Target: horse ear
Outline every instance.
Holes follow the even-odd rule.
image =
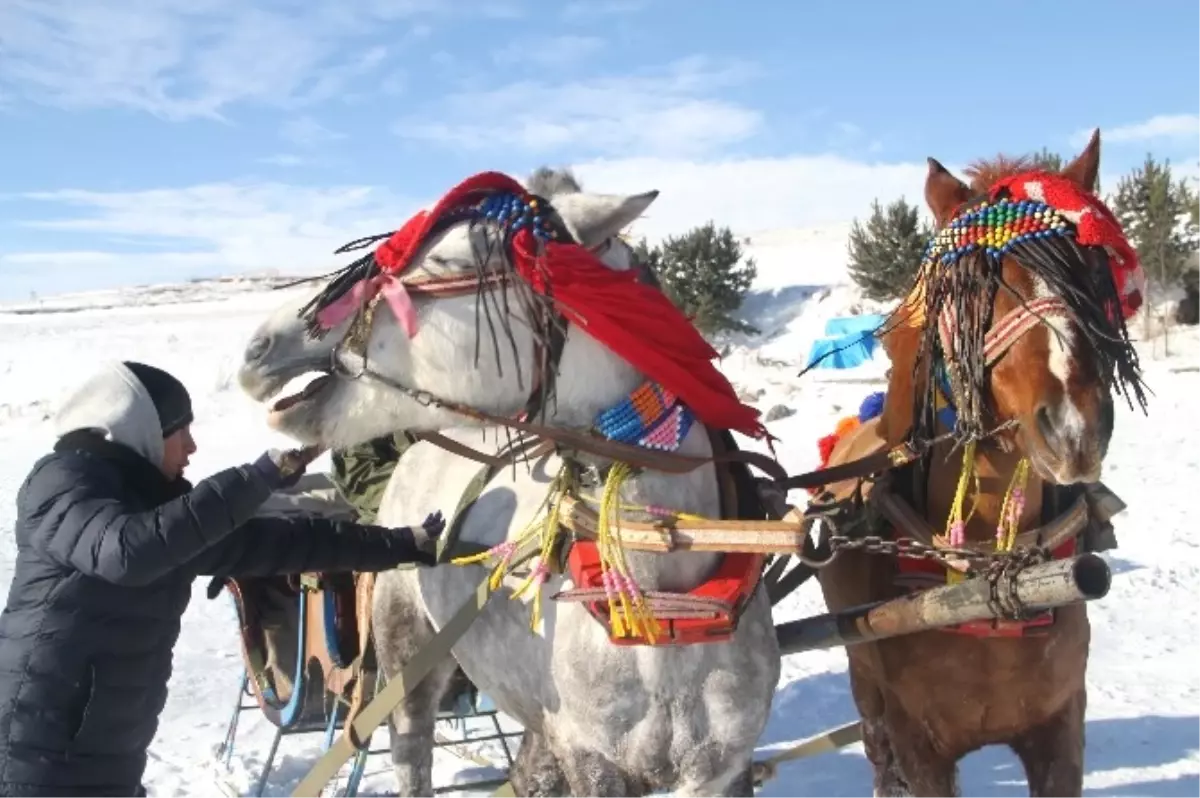
[[[960,206],[971,197],[970,188],[955,177],[936,159],[928,158],[929,170],[925,186],[925,199],[938,225],[942,225],[949,221]]]
[[[1089,192],[1095,192],[1098,177],[1100,154],[1100,131],[1095,129],[1084,151],[1069,164],[1061,170],[1060,174]]]
[[[642,215],[660,193],[655,190],[635,195],[622,195],[582,193],[561,194],[553,197],[551,202],[576,240],[585,247],[594,247],[614,236]]]

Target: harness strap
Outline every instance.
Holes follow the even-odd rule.
[[[658,591],[643,591],[642,595],[657,619],[661,620],[706,619],[732,613],[736,608],[729,602],[718,599]],[[554,600],[564,602],[587,603],[604,601],[609,594],[602,588],[579,588],[556,594]]]
[[[778,766],[784,763],[836,750],[862,741],[863,737],[861,721],[857,721],[829,730],[805,739],[763,760],[755,761],[752,766],[752,776],[755,787],[760,787],[777,775]]]
[[[986,333],[984,344],[984,365],[990,367],[1000,360],[1023,335],[1049,318],[1073,318],[1070,309],[1062,299],[1056,296],[1049,296],[1023,301],[1008,313]],[[944,354],[948,360],[956,357],[953,344],[954,333],[958,323],[956,311],[952,305],[946,305],[938,316],[938,330]]]
[[[777,481],[780,486],[788,490],[814,488],[869,476],[905,466],[917,460],[921,455],[921,449],[927,449],[949,437],[943,434],[919,448],[906,441],[883,451],[874,453],[842,464],[818,469],[798,475],[789,476]]]
[[[490,577],[485,576],[478,585],[473,596],[467,599],[447,622],[426,645],[421,647],[404,666],[400,674],[385,685],[355,718],[352,724],[328,749],[293,790],[292,795],[316,798],[349,759],[355,755],[356,749],[347,730],[359,740],[368,740],[379,726],[385,722],[390,712],[416,688],[435,667],[452,654],[452,650],[486,606],[493,593],[490,587]],[[513,558],[514,565],[532,558],[538,551],[537,540],[520,548]]]
[[[762,760],[756,760],[752,765],[752,777],[755,788],[760,787],[778,775],[778,766],[785,763],[837,750],[862,741],[862,730],[860,720],[831,729],[805,739]],[[507,782],[491,794],[495,798],[512,798],[515,794],[511,782]]]
[[[786,490],[822,486],[845,480],[868,476],[905,465],[917,459],[922,452],[907,441],[887,450],[841,465],[790,476],[778,461],[764,453],[738,450],[705,457],[700,457],[651,449],[602,438],[588,432],[536,424],[494,414],[408,388],[371,371],[371,377],[406,393],[422,404],[431,405],[483,423],[502,426],[541,437],[554,443],[640,468],[672,474],[684,474],[709,464],[741,462],[759,469]],[[926,444],[925,448],[939,442],[940,438]]]
[[[1070,310],[1062,299],[1055,297],[1042,297],[1022,304],[1011,311],[989,332],[985,339],[984,350],[985,363],[990,366],[996,362],[1026,333],[1050,317],[1071,318]]]
[[[359,653],[352,665],[355,680],[344,725],[344,732],[353,747],[358,751],[366,750],[368,743],[357,736],[353,725],[367,700],[368,680],[374,686],[375,676],[372,619],[374,588],[377,574],[373,572],[366,572],[356,575],[355,586],[355,599]]]
[[[621,544],[629,549],[659,553],[679,551],[702,551],[724,553],[746,553],[757,554],[784,553],[802,556],[813,520],[792,508],[781,521],[751,520],[690,520],[643,522],[621,520]],[[579,537],[591,540],[598,539],[598,516],[596,512],[573,496],[567,495],[561,499],[559,523]]]
[[[490,467],[499,467],[517,462],[524,450],[518,450],[490,455],[454,440],[436,432],[417,432],[411,433],[414,438],[431,443],[448,452]]]
[[[934,531],[933,527],[896,493],[877,485],[867,500],[875,505],[886,520],[909,536],[925,544],[940,548],[951,548],[949,538]],[[1018,548],[1043,547],[1053,550],[1063,543],[1079,534],[1087,526],[1090,510],[1086,495],[1079,497],[1069,510],[1045,525],[1023,532],[1017,536],[1014,546]]]
[[[528,459],[536,459],[550,451],[550,445],[543,441],[530,439],[514,442],[512,446],[503,448],[494,455],[484,455],[485,463],[468,484],[461,495],[444,533],[437,542],[437,561],[440,565],[448,560],[452,551],[456,551],[459,557],[478,551],[465,552],[460,550],[459,537],[467,512],[475,503],[503,466],[517,462],[523,455]],[[451,440],[444,439],[448,444],[460,445]],[[438,441],[430,440],[437,445],[442,445]],[[482,551],[485,547],[480,546],[477,550]],[[469,548],[471,544],[463,544]],[[446,450],[455,453],[453,449]]]

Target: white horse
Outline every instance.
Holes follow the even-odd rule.
[[[543,591],[544,634],[530,631],[530,608],[503,588],[452,650],[455,658],[476,686],[528,729],[521,756],[529,770],[516,786],[526,792],[586,795],[634,795],[666,790],[684,794],[752,794],[750,771],[753,750],[765,726],[780,673],[780,657],[766,591],[755,591],[731,641],[674,647],[616,646],[582,604],[549,601],[549,595],[572,586],[566,577],[553,575]],[[474,295],[453,298],[417,299],[418,328],[411,340],[381,303],[367,340],[371,373],[355,378],[330,367],[331,357],[351,322],[344,322],[320,340],[311,340],[297,314],[301,300],[281,307],[258,329],[246,352],[239,383],[253,399],[266,403],[291,379],[316,370],[323,374],[302,394],[269,413],[269,424],[305,444],[337,449],[402,429],[437,432],[476,449],[496,450],[504,434],[412,398],[413,390],[505,417],[518,413],[529,397],[535,347],[529,324],[511,324],[516,346],[480,344],[476,360],[477,312]],[[379,662],[390,679],[473,594],[487,568],[448,565],[380,574],[376,586],[373,620]],[[644,380],[643,375],[572,324],[565,335],[555,393],[544,423],[585,431],[599,412],[623,399]],[[403,456],[383,497],[379,523],[409,526],[439,508],[449,518],[481,465],[422,441]],[[459,540],[491,547],[517,535],[536,517],[561,462],[553,453],[531,465],[503,468],[465,515]],[[391,716],[392,752],[400,795],[429,795],[436,708],[455,667],[448,660],[425,679]],[[628,197],[571,191],[550,198],[570,234],[615,270],[631,269],[630,249],[616,237],[657,198],[657,191]],[[646,471],[624,483],[621,500],[715,517],[720,513],[716,469],[709,464],[683,476]],[[690,591],[712,575],[722,555],[690,552],[656,554],[628,553],[629,566],[643,590]],[[475,275],[479,229],[455,224],[426,248],[414,269],[433,276]],[[677,451],[698,457],[712,454],[708,433],[697,421]]]

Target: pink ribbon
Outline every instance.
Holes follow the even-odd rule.
[[[359,281],[344,295],[320,311],[317,316],[318,322],[324,329],[331,329],[341,324],[377,294],[381,293],[395,317],[410,339],[415,335],[417,323],[416,311],[409,294],[402,281],[387,272],[372,278]]]

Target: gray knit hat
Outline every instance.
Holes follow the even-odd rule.
[[[137,362],[124,361],[124,365],[132,372],[143,385],[150,396],[158,413],[164,439],[193,422],[193,414],[190,396],[184,385],[172,375],[158,368]]]

